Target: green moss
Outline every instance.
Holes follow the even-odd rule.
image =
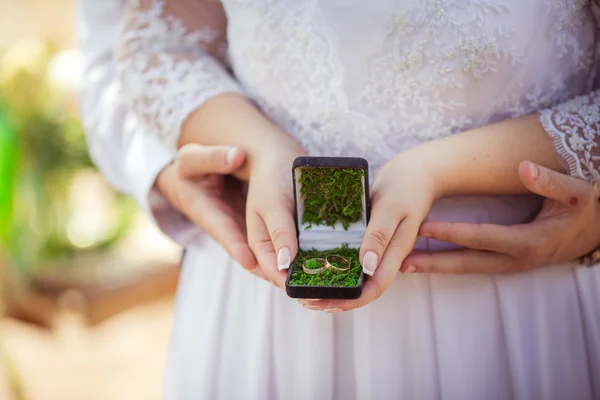
[[[292,265],[292,274],[290,280],[290,285],[297,286],[327,286],[354,287],[360,285],[360,277],[362,268],[359,261],[359,249],[354,249],[350,248],[346,245],[342,245],[342,247],[326,251],[310,250],[299,250],[297,255]],[[302,270],[302,264],[307,260],[318,258],[324,258],[332,254],[339,255],[351,261],[351,268],[345,272],[335,272],[328,269],[322,272],[313,275],[307,274]]]
[[[364,191],[362,180],[364,173],[363,169],[349,168],[302,167],[299,181],[301,185],[301,193],[304,204],[304,212],[302,219],[302,224],[319,225],[333,226],[339,221],[346,231],[350,224],[361,220],[363,208],[362,200]]]
[[[317,269],[322,267],[322,265],[319,261],[312,259],[310,259],[306,264],[306,268],[309,269]]]

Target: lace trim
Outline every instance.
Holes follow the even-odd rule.
[[[556,152],[565,162],[570,175],[579,177],[590,181],[600,178],[600,90],[585,96],[580,96],[556,107],[541,111],[540,120],[544,128],[552,138]]]
[[[117,60],[117,65],[126,103],[140,117],[147,129],[157,134],[163,142],[172,148],[176,147],[182,125],[191,113],[211,98],[224,93],[243,93],[238,84],[227,71],[225,65],[219,60],[226,52],[222,33],[209,25],[201,26],[194,30],[190,30],[181,19],[167,12],[164,0],[155,1],[134,1],[128,11],[125,30],[122,35]],[[214,49],[212,55],[209,49]]]

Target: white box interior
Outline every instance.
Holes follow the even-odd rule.
[[[306,223],[302,223],[304,208],[304,200],[302,196],[300,179],[303,167],[297,167],[295,173],[295,181],[297,205],[297,213],[299,232],[299,248],[305,250],[315,249],[321,251],[337,248],[343,244],[347,244],[349,248],[359,248],[361,243],[367,226],[366,213],[365,183],[363,175],[362,180],[362,211],[361,220],[352,224],[351,223],[346,231],[339,221],[334,227],[323,225],[318,225]],[[307,229],[308,225],[312,227]],[[320,168],[318,167],[309,167],[312,168]]]

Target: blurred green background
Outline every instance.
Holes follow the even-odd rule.
[[[0,0],[0,400],[21,399],[59,400],[80,399],[160,399],[163,369],[172,313],[172,299],[178,280],[180,249],[164,237],[131,199],[115,191],[95,169],[88,154],[84,132],[79,119],[76,96],[82,70],[82,56],[77,48],[74,33],[75,0]]]
[[[88,215],[78,202],[86,201],[81,177],[93,175],[94,169],[86,148],[85,136],[77,114],[72,91],[80,62],[77,51],[61,51],[48,43],[29,39],[19,41],[0,52],[0,238],[4,255],[13,271],[27,278],[38,273],[49,261],[72,256],[79,252],[95,251],[111,247],[129,230],[136,208],[131,199],[116,193],[110,193],[109,187],[96,187],[97,195],[108,199],[108,211],[103,215]]]

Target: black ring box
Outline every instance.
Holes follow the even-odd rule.
[[[301,224],[299,208],[301,202],[297,176],[297,171],[301,171],[301,167],[341,168],[346,169],[350,168],[363,170],[364,174],[363,183],[363,192],[364,216],[363,223],[365,231],[370,215],[369,176],[368,162],[365,159],[356,157],[298,157],[293,164],[292,171],[294,195],[294,218],[296,226],[296,233],[300,247],[300,234]],[[366,278],[365,274],[361,271],[358,285],[349,287],[347,286],[319,286],[291,285],[290,282],[294,268],[303,268],[296,264],[294,259],[290,264],[286,281],[286,291],[288,295],[293,298],[322,299],[356,299],[361,296],[364,283]]]

